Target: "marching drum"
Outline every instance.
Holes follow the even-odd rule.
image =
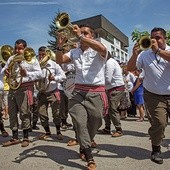
[[[63,88],[65,93],[68,98],[71,98],[71,94],[75,86],[75,73],[74,72],[70,72],[65,76],[67,77],[66,81],[63,82]]]

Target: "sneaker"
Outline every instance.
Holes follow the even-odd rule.
[[[123,133],[122,131],[117,131],[112,133],[112,137],[120,137],[124,134]]]
[[[102,129],[100,129],[97,131],[101,134],[110,134],[110,130],[106,128]]]
[[[8,132],[4,131],[2,131],[2,137],[8,137],[9,136]]]
[[[11,139],[8,141],[4,143],[2,143],[3,148],[4,147],[7,147],[13,145],[19,144],[20,142],[20,140],[18,139],[12,139],[14,138]]]
[[[87,170],[96,170],[96,166],[97,167],[95,162],[93,161],[89,161],[87,164]]]
[[[158,164],[163,164],[163,159],[161,155],[161,154],[160,150],[159,152],[152,152],[151,155],[151,161],[152,161]]]
[[[21,147],[27,147],[28,146],[30,142],[29,139],[25,138],[24,138],[21,144]]]

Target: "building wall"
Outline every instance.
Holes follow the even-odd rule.
[[[106,40],[100,37],[101,38],[97,38],[97,40],[106,45],[108,49],[108,50],[111,54],[112,56],[121,63],[124,62],[122,63],[127,63],[127,62],[129,59],[129,54],[121,49],[120,46],[120,42],[117,40],[114,41],[117,43],[113,44],[112,44]]]

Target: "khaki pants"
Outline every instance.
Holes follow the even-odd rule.
[[[120,114],[118,110],[118,106],[119,106],[121,100],[125,93],[125,91],[118,91],[115,90],[111,91],[109,94],[108,92],[109,108],[109,112],[108,112],[109,114],[104,117],[105,122],[105,126],[109,128],[111,125],[111,120],[113,124],[118,131],[122,129],[121,126],[120,118]]]
[[[51,92],[45,93],[39,93],[37,97],[38,99],[38,111],[41,123],[42,126],[45,127],[49,127],[49,123],[48,110],[48,106],[50,105],[52,111],[53,123],[58,126],[60,126],[61,120],[61,118],[59,114],[60,103],[60,99],[58,98],[59,94],[59,92],[55,91]]]
[[[11,130],[17,130],[19,125],[18,120],[18,115],[20,116],[21,122],[21,128],[24,129],[28,129],[30,128],[31,116],[31,108],[28,102],[27,87],[22,87],[16,90],[9,90],[8,99],[9,114],[9,118],[10,126]],[[33,93],[33,87],[28,89],[31,90],[32,88],[32,95]]]
[[[144,92],[144,96],[145,104],[147,108],[149,116],[150,116],[150,120],[151,126],[148,131],[149,134],[151,138],[152,145],[158,146],[161,144],[163,137],[164,139],[164,133],[166,125],[167,127],[168,119],[168,112],[170,112],[170,95],[159,95],[152,93],[151,93],[146,90]]]
[[[91,147],[91,142],[94,138],[98,129],[101,127],[102,123],[103,105],[104,107],[100,92],[83,92],[78,90],[74,90],[71,98],[69,101],[69,112],[71,116],[75,126],[76,130],[77,138],[82,149]]]

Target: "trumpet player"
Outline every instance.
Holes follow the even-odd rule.
[[[30,106],[32,105],[33,101],[33,93],[34,81],[39,78],[42,77],[42,73],[38,60],[34,57],[35,55],[33,48],[29,48],[30,52],[28,50],[27,53],[29,54],[26,59],[23,60],[24,53],[27,47],[27,43],[26,41],[22,39],[18,39],[15,43],[14,54],[8,59],[6,64],[2,70],[6,75],[8,79],[8,81],[13,82],[10,87],[8,96],[9,114],[10,129],[12,130],[12,137],[9,141],[2,143],[3,147],[7,147],[13,145],[15,145],[21,143],[22,148],[23,147],[27,147],[30,143],[29,138],[30,122],[31,114]],[[23,131],[23,138],[22,143],[18,137],[18,127],[19,129],[18,113],[21,120],[21,127]],[[11,75],[14,74],[16,70],[20,70],[18,73],[21,76],[14,80],[10,80],[12,79]],[[19,84],[16,88],[13,86],[18,79],[20,80]],[[16,61],[14,57],[22,57]],[[13,68],[9,68],[9,65],[12,63]],[[9,69],[10,70],[14,71],[14,73],[13,72],[9,72]],[[31,60],[30,56],[32,57],[33,61]],[[25,60],[28,59],[29,61]]]
[[[50,71],[48,75],[45,77],[43,77],[43,78],[48,81],[43,81],[49,83],[48,86],[48,88],[43,89],[39,91],[37,96],[38,104],[38,111],[40,118],[41,124],[43,127],[45,131],[45,133],[39,136],[39,139],[44,140],[51,136],[51,133],[49,124],[48,109],[49,104],[52,110],[53,123],[55,124],[56,128],[57,139],[60,140],[64,139],[63,138],[63,135],[61,134],[60,127],[61,122],[60,111],[59,112],[60,106],[60,93],[58,89],[58,83],[61,82],[66,79],[65,73],[64,72],[60,66],[54,61],[48,57],[47,47],[41,46],[38,51],[38,55],[40,60],[40,66],[43,60],[44,62],[44,64],[43,64],[45,68],[44,71],[50,70],[48,71]],[[47,84],[44,85],[47,87]]]
[[[144,92],[144,98],[146,109],[148,113],[151,117],[151,126],[148,131],[151,139],[152,150],[151,155],[151,160],[156,163],[161,164],[163,163],[163,159],[161,153],[161,143],[164,137],[164,132],[168,122],[168,113],[170,113],[170,56],[170,47],[166,43],[166,31],[162,28],[158,27],[151,30],[151,38],[152,44],[151,49],[146,50],[141,52],[138,43],[134,45],[133,52],[131,57],[128,63],[127,67],[129,71],[133,71],[137,68],[138,69],[143,69],[145,72],[145,76],[143,80]]]
[[[76,73],[75,80],[75,87],[69,100],[69,112],[75,125],[78,141],[80,145],[80,158],[87,161],[87,170],[96,170],[96,164],[93,158],[91,147],[91,142],[94,138],[98,129],[102,126],[102,114],[105,109],[106,100],[101,99],[106,99],[105,86],[105,80],[104,76],[105,70],[105,65],[107,58],[108,52],[106,47],[101,43],[95,39],[95,34],[93,28],[88,25],[83,25],[79,26],[77,25],[73,25],[73,31],[79,39],[80,45],[76,48],[72,49],[68,52],[64,54],[62,48],[67,38],[58,32],[57,36],[56,61],[59,64],[73,62],[75,66]]]

